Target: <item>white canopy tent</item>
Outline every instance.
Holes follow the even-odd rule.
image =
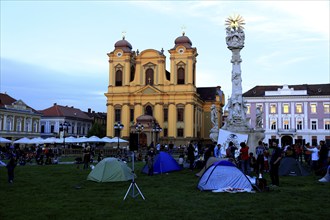
[[[2,137],[0,137],[0,141],[1,145],[3,143],[12,143],[12,141]]]
[[[34,144],[30,141],[32,140],[26,137],[22,137],[24,138],[19,139],[13,142],[16,144]]]

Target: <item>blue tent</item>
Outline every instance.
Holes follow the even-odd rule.
[[[201,177],[197,187],[201,190],[211,190],[214,192],[222,192],[230,190],[235,192],[242,191],[249,192],[253,190],[253,186],[247,176],[232,163],[228,161],[217,161],[207,169]]]
[[[155,156],[153,167],[154,169],[154,174],[160,174],[174,171],[178,171],[182,169],[182,168],[173,157],[169,154],[161,151],[160,153]],[[148,166],[147,164],[143,167],[142,172],[148,174]]]

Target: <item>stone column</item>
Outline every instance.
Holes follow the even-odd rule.
[[[114,110],[114,106],[112,104],[108,104],[107,107],[107,136],[112,137],[114,137],[114,114],[115,114]]]
[[[177,112],[176,108],[175,103],[169,103],[168,114],[168,137],[176,137],[176,130],[177,116]]]
[[[185,105],[184,114],[184,137],[188,138],[192,138],[193,136],[194,124],[193,126],[194,118],[194,105],[192,103],[188,103]]]
[[[121,122],[124,126],[124,127],[121,132],[121,136],[125,137],[129,137],[130,129],[130,110],[129,103],[124,103],[122,107],[122,116],[121,114],[122,122]]]

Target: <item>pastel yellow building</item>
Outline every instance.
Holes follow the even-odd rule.
[[[109,79],[108,92],[104,94],[107,98],[107,137],[119,136],[114,128],[114,124],[120,121],[124,126],[120,134],[121,138],[129,139],[131,133],[135,133],[135,124],[139,122],[144,122],[144,129],[140,136],[140,142],[148,145],[155,141],[155,135],[152,131],[153,125],[158,124],[162,129],[156,141],[163,143],[173,142],[175,145],[184,144],[191,140],[202,141],[210,141],[209,132],[211,128],[210,115],[210,106],[215,103],[219,111],[219,125],[222,125],[221,116],[222,108],[224,105],[224,95],[221,96],[217,95],[217,87],[212,87],[196,88],[196,66],[198,53],[196,48],[192,46],[191,40],[183,33],[183,35],[175,39],[175,44],[173,48],[168,51],[170,55],[170,71],[166,71],[166,57],[163,49],[160,51],[152,49],[147,49],[143,51],[133,51],[133,46],[124,38],[116,42],[114,46],[114,50],[108,54],[109,60]]]

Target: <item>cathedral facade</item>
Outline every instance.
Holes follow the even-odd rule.
[[[211,128],[210,115],[210,109],[212,104],[216,104],[219,114],[219,125],[221,125],[222,108],[224,105],[224,95],[218,95],[217,91],[220,87],[210,87],[196,88],[196,77],[197,49],[193,47],[190,39],[184,34],[175,39],[173,48],[168,50],[170,57],[170,71],[166,71],[166,57],[163,49],[160,51],[152,49],[147,49],[143,51],[133,51],[133,46],[124,38],[116,42],[114,46],[114,50],[108,54],[109,60],[109,80],[108,91],[104,94],[107,98],[107,136],[111,137],[119,136],[128,140],[132,133],[136,133],[136,124],[139,123],[143,124],[144,128],[139,134],[139,143],[147,145],[157,142],[164,143],[172,143],[176,145],[185,144],[189,141],[193,140],[197,141],[206,140],[210,140],[209,136],[209,132]],[[121,131],[116,130],[114,124],[118,122],[124,125]],[[155,131],[155,126],[162,127],[161,131]]]

